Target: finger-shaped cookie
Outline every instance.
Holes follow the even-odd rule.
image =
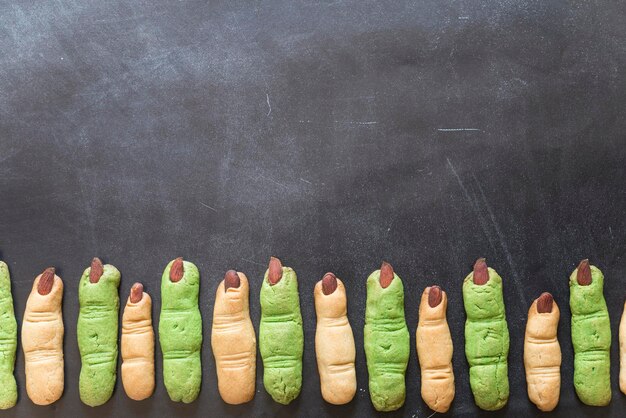
[[[405,375],[409,357],[410,347],[409,333],[406,323],[404,309],[404,293],[402,281],[399,276],[395,274],[392,267],[389,263],[383,262],[381,269],[373,272],[367,279],[367,292],[364,333],[364,343],[369,379],[369,390],[372,403],[377,411],[393,411],[398,409],[404,404],[406,395]]]
[[[419,308],[419,318],[416,333],[416,346],[421,373],[421,395],[426,404],[435,412],[444,413],[448,411],[455,395],[454,375],[452,366],[453,344],[446,316],[447,306],[447,294],[438,286],[430,286],[424,290]]]
[[[317,321],[315,340],[315,346],[322,396],[325,401],[337,405],[346,404],[353,399],[357,388],[355,366],[355,359],[356,353],[353,333],[347,315],[347,299],[344,284],[332,273],[327,273],[316,285],[314,289],[314,296]]]
[[[524,357],[528,394],[531,401],[542,411],[552,411],[557,405],[559,401],[561,381],[560,369],[561,361],[561,351],[557,336],[557,331],[560,314],[558,307],[550,293],[544,293],[534,301],[529,310],[524,343]]]
[[[256,370],[256,338],[249,311],[249,286],[247,278],[244,273],[228,270],[217,288],[214,309],[211,341],[213,353],[215,358],[218,381],[218,389],[221,397],[227,404],[240,404],[248,402],[254,398],[255,392]]]
[[[82,402],[90,406],[98,406],[108,402],[113,392],[116,379],[118,348],[118,332],[119,300],[118,291],[121,275],[117,268],[109,264],[103,265],[99,258],[94,258],[90,267],[85,270],[80,280],[79,287],[79,303],[80,307],[77,328],[78,344],[82,363],[79,381],[79,391]]]
[[[466,357],[470,366],[470,384],[476,404],[482,409],[490,411],[501,409],[507,403],[509,396],[508,365],[509,341],[509,334],[506,318],[502,287],[502,280],[495,270],[488,268],[484,258],[476,261],[473,271],[465,279],[463,285],[463,299],[467,317],[465,327],[465,349]]]
[[[619,387],[622,393],[626,395],[626,303],[624,303],[624,311],[622,314],[622,318],[619,324]]]
[[[288,404],[300,394],[302,383],[302,360],[304,341],[297,278],[295,271],[289,267],[283,267],[279,259],[272,257],[268,269],[265,274],[260,293],[261,315],[259,334],[259,347],[264,367],[264,375],[263,379],[265,388],[275,401],[282,404]]]
[[[603,293],[604,277],[601,271],[595,266],[590,266],[588,260],[582,260],[569,278],[570,296],[570,307],[572,315],[571,326],[572,341],[575,355],[574,362],[574,384],[578,396],[583,403],[593,406],[607,406],[611,399],[610,370],[610,357],[611,335],[609,316],[605,299]]]
[[[155,387],[154,349],[155,339],[152,321],[152,303],[150,295],[145,292],[141,283],[135,283],[132,287],[124,309],[122,320],[121,353],[122,360],[121,371],[122,383],[127,396],[134,400],[142,400],[151,396]]]
[[[11,288],[10,274],[7,266],[4,262],[0,261],[0,409],[7,409],[13,407],[17,401],[17,386],[14,374],[15,359],[17,344],[17,323],[15,318]]]
[[[165,386],[172,401],[190,403],[196,399],[200,391],[202,375],[201,368],[202,321],[198,304],[199,286],[199,271],[193,263],[177,258],[167,265],[162,276],[161,289],[161,296],[162,300],[159,327],[159,339],[163,356],[163,374]]]
[[[60,277],[55,274],[55,268],[46,268],[43,273],[36,277],[26,305],[22,327],[21,340],[25,358],[26,391],[30,399],[37,405],[47,405],[53,403],[62,396],[64,388],[64,360],[63,345],[64,327],[62,313],[63,283]]]

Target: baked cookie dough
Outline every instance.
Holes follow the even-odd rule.
[[[211,341],[214,358],[215,356],[219,392],[224,402],[235,405],[251,401],[255,394],[256,368],[256,338],[249,311],[249,286],[247,278],[244,273],[228,270],[217,288],[214,308]]]
[[[118,291],[121,275],[117,268],[109,264],[103,265],[99,258],[94,258],[90,267],[85,270],[80,280],[79,287],[79,303],[80,307],[78,319],[77,332],[78,343],[82,364],[79,381],[79,391],[82,402],[93,407],[106,403],[112,395],[116,380],[118,348],[118,328],[119,300]]]
[[[557,336],[557,331],[560,314],[558,307],[550,293],[544,293],[533,302],[529,310],[524,343],[524,361],[529,399],[542,411],[552,411],[557,405],[559,401],[561,382],[560,368],[561,364],[561,351]]]
[[[423,291],[419,308],[419,318],[416,333],[416,347],[421,373],[421,394],[424,401],[432,411],[443,413],[448,411],[455,395],[455,387],[452,363],[453,347],[452,339],[446,317],[447,305],[447,294],[438,286],[430,286]]]
[[[622,393],[626,395],[626,303],[624,303],[624,311],[622,314],[622,318],[619,324],[619,387]]]
[[[170,262],[166,267],[162,276],[161,289],[161,312],[159,326],[159,338],[163,359],[163,374],[165,386],[172,401],[190,403],[196,399],[200,391],[202,376],[201,366],[202,322],[198,304],[200,272],[192,262],[184,261],[181,257]]]
[[[404,309],[404,293],[402,281],[399,276],[395,274],[392,267],[389,263],[383,262],[380,270],[375,271],[367,278],[367,293],[364,334],[364,343],[369,379],[369,390],[372,403],[377,411],[393,411],[398,409],[404,404],[406,395],[405,375],[409,357],[410,347],[409,333],[406,323]]]
[[[610,357],[611,335],[609,316],[605,299],[603,294],[604,276],[598,268],[590,265],[588,260],[582,260],[577,268],[572,273],[569,280],[570,294],[570,309],[572,314],[571,327],[572,341],[575,355],[574,362],[574,383],[577,395],[583,403],[593,406],[603,406],[608,405],[611,399],[610,370]]]
[[[155,339],[152,323],[152,303],[150,295],[145,292],[141,283],[135,283],[132,287],[124,309],[122,320],[121,353],[122,361],[121,374],[124,390],[129,398],[139,401],[150,397],[154,391],[155,385],[154,347]]]
[[[17,386],[14,374],[15,359],[17,344],[17,323],[15,318],[11,288],[10,274],[6,263],[0,261],[0,369],[0,409],[7,409],[13,407],[17,401]]]
[[[27,301],[23,320],[21,338],[25,359],[26,390],[29,398],[37,405],[48,405],[56,401],[62,396],[64,389],[64,357],[63,348],[64,326],[62,314],[63,283],[60,277],[55,274],[55,269],[51,267],[35,278],[32,289]]]
[[[505,406],[509,397],[508,364],[509,342],[509,333],[506,319],[502,288],[502,279],[493,268],[488,268],[484,258],[476,260],[473,271],[465,279],[463,283],[463,299],[467,317],[465,327],[465,352],[470,368],[470,384],[477,406],[484,410],[490,411],[499,410]]]
[[[315,285],[314,296],[317,321],[315,340],[315,345],[322,397],[327,402],[337,405],[346,404],[354,398],[357,387],[355,365],[356,350],[353,334],[347,315],[347,299],[344,284],[332,273],[328,273]]]
[[[261,314],[259,333],[259,346],[264,368],[264,385],[266,390],[276,402],[287,405],[300,395],[302,383],[302,360],[304,341],[298,289],[297,277],[295,271],[288,267],[283,267],[279,259],[272,257],[265,275],[260,292]]]

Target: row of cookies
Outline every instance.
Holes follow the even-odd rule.
[[[470,385],[477,405],[486,410],[498,410],[506,404],[509,395],[507,364],[509,340],[500,276],[480,258],[462,284],[466,313],[465,350],[470,368]],[[409,355],[409,334],[404,315],[404,293],[402,281],[387,262],[367,278],[364,342],[372,403],[378,411],[392,411],[402,406],[406,397],[405,376]],[[179,258],[169,263],[162,276],[159,339],[163,354],[164,384],[173,401],[193,402],[199,394],[201,378],[202,323],[198,306],[199,272],[194,264]],[[274,400],[287,405],[299,395],[302,383],[302,358],[304,342],[296,273],[273,256],[263,281],[260,298],[262,314],[259,329],[259,347],[264,366],[264,386]],[[96,258],[82,276],[79,285],[80,309],[77,332],[82,364],[79,387],[81,400],[92,407],[103,404],[111,397],[116,379],[120,271]],[[249,287],[245,274],[230,270],[219,285],[215,301],[211,343],[216,362],[219,394],[229,404],[247,403],[254,397],[256,372],[256,339],[248,309]],[[581,400],[590,405],[606,405],[610,401],[609,362],[610,332],[601,271],[584,260],[570,277],[573,343],[575,351],[575,388]],[[25,356],[27,394],[35,404],[45,405],[55,402],[63,394],[63,323],[61,311],[63,283],[51,267],[36,278],[26,306],[22,328],[22,343]],[[329,272],[315,286],[314,293],[317,322],[315,342],[322,397],[331,404],[349,403],[356,393],[355,342],[347,314],[346,291],[343,282]],[[421,395],[429,407],[438,413],[447,411],[455,395],[451,336],[446,319],[447,295],[439,286],[430,286],[423,291],[416,334],[416,345],[422,378]],[[552,410],[559,400],[561,351],[556,335],[560,312],[551,295],[545,292],[530,307],[524,346],[524,357],[529,397],[541,410]],[[151,316],[151,299],[139,282],[133,285],[122,316],[121,371],[124,390],[130,398],[140,400],[150,397],[155,389],[154,360],[154,335]],[[17,334],[7,265],[0,261],[0,352],[4,360],[0,365],[0,409],[14,406],[18,395],[13,372]],[[620,378],[621,391],[626,391],[626,318],[620,328],[622,363]]]

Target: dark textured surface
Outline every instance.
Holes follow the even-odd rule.
[[[16,368],[20,393],[19,405],[1,416],[277,416],[372,416],[362,341],[366,276],[387,258],[405,282],[407,320],[412,337],[407,404],[397,415],[425,417],[431,414],[420,398],[414,335],[421,292],[426,285],[438,283],[450,294],[449,319],[453,335],[457,395],[449,416],[487,416],[622,417],[626,399],[618,390],[618,328],[626,281],[626,29],[623,2],[461,2],[281,1],[26,1],[0,3],[0,257],[9,263],[19,324],[34,276],[54,264],[66,283],[64,296],[66,392],[55,406],[35,407],[26,396],[21,345]],[[201,309],[204,320],[203,385],[199,401],[187,406],[170,402],[162,384],[160,352],[157,347],[157,393],[140,404],[125,397],[120,380],[112,400],[95,410],[81,404],[78,397],[79,356],[76,342],[77,286],[81,272],[96,254],[122,271],[121,299],[125,300],[134,281],[142,281],[154,300],[154,320],[158,323],[160,274],[168,261],[181,254],[201,268]],[[219,398],[209,340],[214,292],[225,271],[236,267],[251,278],[251,311],[258,331],[260,281],[271,254],[298,271],[305,330],[304,381],[302,396],[287,408],[274,403],[263,389],[260,363],[256,399],[247,406],[226,407]],[[500,413],[480,414],[472,401],[463,346],[462,279],[481,255],[503,276],[511,340],[510,367],[511,399]],[[608,408],[583,407],[573,390],[567,278],[584,256],[604,271],[613,333],[612,374],[613,400]],[[359,393],[350,405],[335,408],[322,402],[315,360],[313,287],[326,271],[333,271],[346,283],[357,348]],[[562,312],[559,333],[563,354],[561,402],[554,414],[540,414],[527,399],[522,358],[523,336],[528,305],[544,291],[552,292]]]

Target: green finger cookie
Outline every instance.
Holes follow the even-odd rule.
[[[169,263],[165,269],[162,277],[161,292],[162,303],[159,326],[159,339],[163,356],[163,373],[165,386],[172,401],[190,403],[196,399],[200,391],[202,370],[201,368],[202,321],[198,305],[199,287],[199,271],[193,263],[178,258]]]
[[[569,283],[570,288],[571,330],[573,346],[575,355],[574,364],[574,383],[577,395],[583,403],[593,406],[603,406],[608,405],[611,399],[610,372],[610,356],[611,334],[609,316],[605,299],[603,295],[604,276],[596,266],[590,266],[588,260],[583,260],[570,276]]]
[[[17,341],[17,325],[14,313],[13,300],[11,290],[10,274],[7,266],[4,262],[0,261],[0,409],[7,409],[13,407],[17,401],[17,387],[14,375],[14,370]]]
[[[465,352],[470,368],[470,384],[476,404],[482,409],[492,411],[500,409],[506,405],[509,395],[508,367],[509,335],[506,319],[502,288],[502,280],[495,270],[487,267],[484,259],[479,259],[474,266],[474,271],[467,276],[463,283],[463,298],[467,318],[465,326]]]
[[[304,341],[298,289],[297,277],[295,271],[288,267],[283,267],[277,258],[272,257],[268,269],[265,274],[260,294],[261,316],[259,331],[259,347],[264,367],[264,374],[263,379],[265,388],[275,401],[282,404],[288,404],[300,395],[302,383],[302,361]]]
[[[390,264],[384,262],[381,269],[373,272],[367,279],[367,295],[364,334],[364,345],[369,378],[369,389],[371,400],[376,410],[381,411],[395,411],[404,404],[406,395],[405,380],[405,375],[409,357],[409,334],[405,319],[404,304],[404,293],[402,281],[394,272]]]
[[[119,300],[118,291],[121,275],[117,268],[108,264],[103,266],[100,260],[95,257],[90,267],[85,270],[80,280],[79,287],[79,303],[80,307],[77,328],[77,336],[82,365],[79,382],[79,391],[82,402],[90,406],[98,406],[107,402],[113,393],[116,377],[118,350],[118,330]]]

